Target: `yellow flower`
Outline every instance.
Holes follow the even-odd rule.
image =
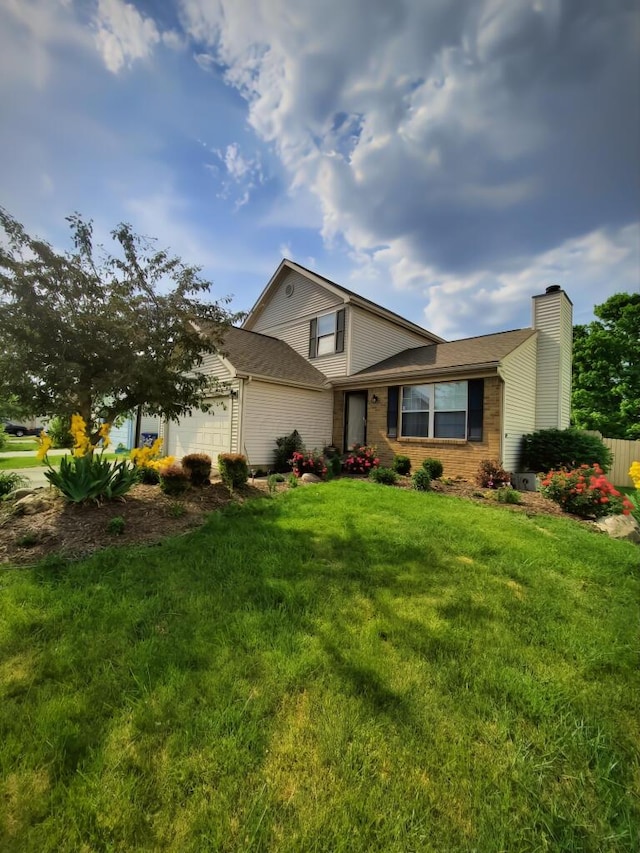
[[[640,461],[634,461],[631,466],[628,473],[633,482],[636,489],[640,489]]]
[[[103,423],[100,427],[99,431],[99,435],[102,440],[102,444],[103,450],[109,447],[111,443],[110,438],[110,434],[111,424],[107,423]]]
[[[40,461],[44,461],[49,449],[53,446],[53,442],[49,435],[42,431],[38,440],[39,448],[36,454],[36,458]]]
[[[71,424],[70,431],[74,440],[73,456],[80,458],[89,453],[93,453],[93,448],[86,433],[86,423],[80,414],[74,414],[71,418]]]

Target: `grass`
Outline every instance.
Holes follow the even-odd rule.
[[[6,457],[0,458],[0,471],[11,469],[20,469],[39,468],[43,467],[43,463],[34,456],[28,457],[17,456],[15,457]],[[54,468],[59,468],[62,456],[49,455],[49,460]],[[120,459],[125,458],[122,454],[108,453],[104,453],[104,459]]]
[[[0,573],[0,850],[263,851],[636,851],[639,815],[638,549],[593,533],[573,521],[515,514],[461,500],[345,480],[295,490],[214,514],[202,529],[153,548],[111,550],[72,564],[55,559],[32,569]]]
[[[30,439],[31,438],[15,439],[9,438],[4,452],[14,451],[15,452],[21,452],[36,451],[38,447],[36,438]]]

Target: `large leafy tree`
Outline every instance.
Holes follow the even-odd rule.
[[[174,420],[202,405],[202,394],[212,388],[212,381],[202,369],[204,354],[216,351],[228,326],[237,318],[225,306],[229,300],[209,301],[210,283],[199,276],[199,268],[187,264],[134,233],[128,224],[119,224],[112,233],[115,255],[94,243],[91,223],[76,215],[68,217],[74,248],[62,254],[43,240],[30,236],[8,212],[0,210],[0,305],[0,399],[13,399],[26,411],[43,416],[81,414],[94,434],[101,419],[110,422],[142,405],[150,414],[160,414]]]
[[[617,293],[593,310],[598,319],[588,324],[574,327],[572,416],[575,425],[583,429],[598,430],[607,438],[640,439],[640,294]]]

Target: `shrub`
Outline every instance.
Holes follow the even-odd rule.
[[[1,498],[9,494],[17,488],[27,484],[28,480],[24,477],[16,473],[4,472],[0,471],[0,498]]]
[[[398,475],[393,469],[384,467],[378,467],[370,470],[368,477],[371,480],[378,483],[388,485],[394,485],[397,483]]]
[[[113,535],[123,535],[125,528],[125,519],[121,516],[116,516],[111,518],[107,524],[107,532]]]
[[[274,454],[274,470],[278,473],[286,473],[291,471],[291,462],[294,452],[300,452],[303,448],[303,443],[300,435],[297,430],[293,430],[293,432],[287,435],[275,439],[276,447]]]
[[[599,437],[574,428],[564,430],[554,429],[539,430],[523,437],[521,448],[521,470],[544,472],[561,469],[574,469],[584,464],[589,465],[597,464],[605,471],[610,469],[613,459],[612,454]]]
[[[54,448],[72,448],[74,445],[74,439],[70,430],[71,420],[67,417],[55,416],[48,423],[46,432],[50,439]]]
[[[300,477],[305,473],[310,473],[322,478],[326,476],[328,470],[323,457],[314,451],[310,452],[305,452],[297,451],[293,453],[292,461],[293,473],[296,477]]]
[[[420,491],[426,491],[430,489],[431,482],[431,478],[428,471],[424,468],[420,468],[413,474],[412,479],[413,489]]]
[[[520,493],[516,490],[508,486],[506,486],[497,490],[496,495],[498,502],[508,504],[520,504]]]
[[[292,472],[289,476],[287,481],[290,488],[294,488],[298,487],[299,483],[298,479]]]
[[[199,453],[185,455],[182,460],[182,465],[189,476],[194,486],[203,486],[209,483],[211,471],[212,463],[211,457],[206,454]]]
[[[510,474],[504,470],[499,462],[494,460],[482,460],[480,464],[476,477],[476,483],[483,488],[490,488],[495,489],[504,486],[511,486],[511,481]]]
[[[243,486],[247,483],[249,475],[247,460],[244,455],[238,454],[225,453],[218,456],[218,468],[220,476],[224,484],[231,490],[235,488]]]
[[[170,496],[177,496],[182,494],[189,488],[189,477],[187,473],[180,464],[173,463],[159,469],[160,485],[161,490],[166,494]]]
[[[379,466],[379,460],[376,455],[376,451],[374,447],[354,444],[350,449],[343,462],[343,468],[347,473],[352,474],[368,475],[371,469]]]
[[[592,466],[584,465],[571,471],[557,470],[548,472],[542,481],[541,493],[561,506],[564,511],[586,518],[598,518],[606,515],[617,514],[629,515],[633,508],[633,504],[617,490],[607,479],[602,468],[597,464]]]
[[[339,476],[342,470],[342,460],[338,450],[335,446],[331,445],[323,448],[323,454],[327,468],[327,478],[330,479]]]
[[[269,494],[273,495],[277,490],[277,485],[284,480],[284,476],[281,474],[272,474],[267,477],[267,485]]]
[[[152,467],[149,465],[144,465],[142,466],[136,466],[134,470],[136,471],[139,482],[145,485],[155,485],[159,484],[160,480],[159,472],[157,467]]]
[[[8,446],[8,438],[3,424],[0,424],[0,452],[5,451]]]
[[[429,474],[432,480],[439,479],[442,477],[443,471],[443,464],[439,459],[433,458],[426,458],[422,463],[422,467],[429,472]]]
[[[397,474],[404,475],[410,474],[411,468],[411,461],[409,457],[404,455],[397,455],[393,457],[392,468]]]

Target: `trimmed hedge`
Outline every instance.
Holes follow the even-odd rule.
[[[247,483],[249,475],[247,460],[244,455],[238,454],[225,453],[218,456],[218,468],[220,476],[224,484],[230,489],[241,487]]]
[[[539,430],[523,437],[521,448],[521,469],[538,473],[561,469],[573,470],[583,464],[591,466],[596,463],[606,472],[610,469],[613,461],[613,455],[600,438],[575,428],[564,429],[566,430],[552,429]]]

